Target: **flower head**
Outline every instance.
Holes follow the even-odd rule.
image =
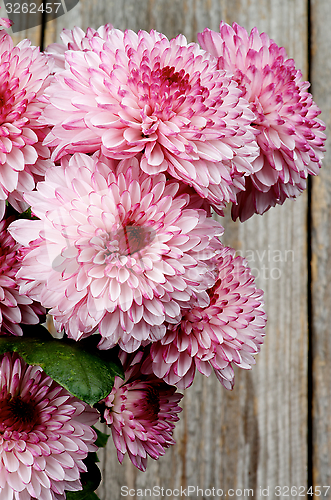
[[[182,397],[175,389],[153,375],[142,375],[140,369],[143,352],[139,352],[132,355],[121,353],[121,358],[125,372],[125,381],[116,376],[114,386],[111,392],[104,401],[105,406],[104,417],[111,430],[114,443],[117,449],[118,460],[122,463],[126,451],[133,464],[139,469],[145,471],[148,455],[155,460],[165,454],[166,449],[175,442],[172,436],[175,422],[179,420],[178,413],[182,411],[178,404]]]
[[[168,182],[163,173],[150,177],[139,168],[139,160],[135,158],[118,162],[76,153],[73,157],[64,159],[62,165],[48,169],[45,181],[38,184],[37,191],[25,196],[39,220],[13,222],[10,227],[11,234],[25,246],[21,267],[17,275],[21,286],[20,291],[40,301],[54,317],[58,330],[65,328],[69,336],[77,340],[92,333],[98,328],[102,337],[101,349],[111,348],[118,342],[121,348],[129,352],[136,350],[145,341],[151,342],[160,338],[165,334],[164,322],[177,323],[192,297],[201,301],[215,281],[214,269],[209,262],[220,244],[216,236],[222,234],[223,228],[219,223],[207,217],[204,210],[190,208],[190,196],[187,192],[177,195],[178,183]]]
[[[255,362],[254,355],[258,353],[263,340],[266,321],[266,316],[263,309],[262,290],[257,289],[251,272],[244,259],[240,256],[234,257],[235,250],[226,247],[217,255],[218,278],[214,286],[208,291],[209,301],[203,306],[194,306],[186,312],[178,325],[170,325],[166,334],[161,340],[151,345],[150,350],[150,355],[152,359],[152,369],[155,374],[171,385],[175,384],[182,389],[187,387],[192,383],[196,367],[202,373],[209,376],[213,368],[217,377],[227,389],[232,389],[234,382],[234,373],[232,365],[236,365],[242,368],[249,369]],[[149,370],[150,360],[145,363],[144,371]]]
[[[91,153],[101,150],[104,155],[118,159],[132,157],[142,151],[140,167],[149,175],[165,172],[193,187],[203,197],[218,208],[222,208],[226,202],[235,200],[234,187],[238,182],[236,178],[253,172],[251,162],[257,155],[254,131],[250,124],[255,118],[236,83],[227,71],[217,69],[217,60],[201,50],[197,44],[187,44],[186,38],[181,35],[169,41],[165,36],[155,31],[134,33],[130,31],[109,30],[101,35],[95,33],[91,36],[73,33],[68,37],[76,40],[73,49],[65,51],[66,69],[56,74],[56,80],[49,90],[49,104],[45,109],[42,122],[54,126],[47,137],[45,143],[55,148],[52,158],[56,160],[68,153],[80,152]]]
[[[324,123],[316,117],[321,113],[308,91],[309,83],[302,80],[302,72],[296,69],[294,61],[288,58],[284,48],[280,47],[264,33],[260,34],[255,27],[249,35],[244,28],[235,23],[231,27],[222,21],[219,34],[208,29],[198,35],[199,43],[214,56],[218,57],[218,68],[232,71],[237,82],[255,115],[253,124],[258,133],[256,138],[261,154],[253,161],[254,173],[244,179],[246,183],[245,191],[240,191],[232,212],[233,217],[245,220],[255,213],[262,214],[272,206],[283,203],[286,198],[295,198],[305,189],[308,174],[317,175],[323,156],[325,136],[323,132],[325,128]]]
[[[48,147],[41,145],[48,129],[37,121],[44,106],[40,99],[49,83],[49,72],[46,57],[40,53],[39,48],[31,46],[30,40],[23,40],[14,48],[12,38],[4,30],[0,34],[0,101],[1,105],[0,116],[0,203],[7,199],[18,211],[25,208],[21,192],[34,190],[36,181],[42,178],[46,169],[50,162]]]
[[[46,48],[45,53],[48,58],[48,61],[52,72],[59,72],[65,70],[65,54],[67,50],[91,50],[90,41],[94,36],[99,36],[105,40],[107,39],[109,32],[114,28],[109,23],[98,28],[98,30],[88,27],[86,33],[80,27],[75,27],[71,30],[64,28],[60,34],[60,37],[63,43],[55,43],[51,44]]]
[[[7,230],[7,228],[12,219],[5,219],[0,222],[0,335],[9,334],[18,335],[22,335],[22,330],[19,324],[36,324],[40,321],[38,316],[45,313],[44,308],[27,297],[19,294],[19,288],[15,279],[15,276],[20,267],[20,257],[19,253],[20,245],[16,243]]]
[[[82,489],[80,481],[80,473],[87,471],[83,461],[89,452],[97,449],[93,444],[96,439],[95,431],[90,427],[98,420],[98,412],[74,397],[44,373],[40,367],[28,365],[16,354],[7,353],[0,358],[0,498],[8,500],[65,500],[65,490],[74,491]]]

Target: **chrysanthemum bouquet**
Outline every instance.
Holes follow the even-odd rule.
[[[148,456],[157,460],[174,441],[173,432],[180,410],[181,390],[191,386],[196,370],[208,376],[213,372],[226,389],[234,388],[234,366],[250,369],[263,341],[266,318],[261,294],[245,260],[221,242],[223,227],[212,216],[213,210],[222,216],[225,205],[232,204],[232,216],[243,221],[303,192],[308,174],[318,174],[324,149],[324,124],[317,118],[320,112],[292,60],[266,34],[221,22],[219,34],[207,29],[197,37],[201,46],[180,35],[171,41],[157,31],[123,32],[108,25],[98,28],[64,30],[61,44],[52,44],[43,54],[26,39],[14,47],[10,36],[3,31],[0,38],[1,121],[0,126],[0,333],[0,500],[72,500],[83,487],[88,500],[94,500],[99,479],[95,451],[106,443],[106,437],[92,426],[100,419],[109,425],[120,463],[126,452],[135,466],[145,471]]]

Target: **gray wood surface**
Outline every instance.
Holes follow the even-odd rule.
[[[312,334],[311,348],[313,355],[313,459],[313,477],[316,485],[322,485],[331,484],[331,422],[330,418],[331,406],[331,372],[330,368],[331,356],[331,222],[331,181],[330,177],[331,159],[330,139],[328,139],[327,150],[322,171],[319,177],[313,180],[312,191]],[[331,125],[331,96],[329,83],[331,79],[331,65],[330,58],[325,55],[331,53],[331,8],[329,0],[312,0],[312,83],[315,100],[322,110],[322,118],[326,122],[329,132]]]
[[[155,485],[171,489],[193,485],[202,488],[242,489],[253,488],[255,498],[260,498],[259,489],[269,487],[269,498],[276,498],[275,486],[307,486],[308,345],[307,270],[307,193],[294,202],[288,201],[263,216],[256,216],[243,224],[232,222],[227,214],[222,224],[226,227],[224,241],[246,255],[256,275],[259,286],[264,289],[268,323],[266,340],[253,371],[237,370],[235,389],[229,393],[212,377],[197,376],[193,386],[185,392],[182,416],[175,433],[177,443],[158,461],[150,460],[146,474],[138,472],[127,459],[120,467],[112,442],[100,456],[104,479],[98,491],[101,500],[121,499],[121,486],[126,485],[132,488],[151,488]],[[62,28],[97,26],[110,22],[119,29],[157,29],[171,38],[182,32],[190,41],[196,40],[196,33],[207,27],[218,31],[219,21],[237,22],[249,30],[255,25],[284,47],[307,78],[308,72],[308,0],[170,0],[82,0],[74,9],[46,26],[46,44],[56,41]],[[321,174],[313,183],[313,284],[314,422],[314,484],[330,484],[331,461],[329,424],[331,383],[329,367],[330,349],[329,333],[330,317],[330,267],[328,252],[330,228],[330,182],[327,171],[330,155]],[[312,0],[313,52],[312,78],[316,101],[325,110],[324,121],[330,121],[330,63],[325,54],[330,54],[330,0]],[[190,499],[205,498],[192,493]],[[298,498],[291,494],[285,498]]]

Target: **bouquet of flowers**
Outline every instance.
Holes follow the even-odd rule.
[[[324,124],[318,117],[320,112],[292,59],[265,34],[222,22],[218,33],[207,29],[198,35],[198,43],[188,43],[182,34],[171,40],[157,31],[123,32],[108,25],[98,28],[63,30],[61,44],[51,44],[43,54],[26,39],[15,46],[5,30],[0,37],[1,70],[0,179],[0,500],[74,500],[84,487],[86,500],[93,500],[100,479],[95,451],[106,443],[108,437],[93,427],[99,419],[109,425],[120,463],[126,453],[137,468],[145,471],[148,456],[157,460],[174,441],[173,432],[183,391],[192,384],[196,370],[207,376],[213,372],[226,389],[234,388],[234,365],[250,370],[263,341],[266,321],[262,295],[246,262],[234,249],[222,245],[223,226],[211,216],[231,204],[232,218],[243,221],[302,193],[308,176],[318,174],[324,149]]]

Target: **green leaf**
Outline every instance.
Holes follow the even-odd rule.
[[[100,462],[100,461],[98,457],[97,452],[91,452],[90,451],[89,456],[91,456],[91,459],[96,463]]]
[[[95,492],[91,492],[84,494],[84,491],[79,491],[81,492],[66,492],[66,499],[69,500],[100,500],[98,496],[97,496]],[[80,496],[78,495],[81,494]]]
[[[79,491],[73,492],[66,492],[66,500],[99,500],[97,495],[94,492],[100,484],[101,478],[101,474],[99,469],[95,463],[94,458],[90,453],[88,456],[84,461],[84,462],[88,469],[86,473],[81,473],[81,482],[84,489]]]
[[[97,439],[95,443],[95,444],[98,448],[105,447],[110,436],[110,435],[104,433],[93,426],[92,426],[95,431],[97,434]]]
[[[31,207],[28,208],[28,209],[23,212],[18,214],[17,217],[19,219],[40,220],[38,218],[38,217],[33,216],[31,212]]]
[[[66,491],[66,500],[100,500],[98,496],[97,496],[95,492],[86,492],[83,490],[74,492],[68,491]]]
[[[65,388],[72,394],[92,406],[105,397],[111,392],[116,374],[123,378],[123,371],[116,354],[116,350],[106,351],[100,351],[96,346],[96,340],[92,336],[87,339],[78,342],[64,338],[60,340],[52,338],[43,327],[39,326],[34,327],[34,337],[28,334],[21,337],[0,337],[0,354],[11,351],[17,352],[28,364],[38,365],[53,379]]]

